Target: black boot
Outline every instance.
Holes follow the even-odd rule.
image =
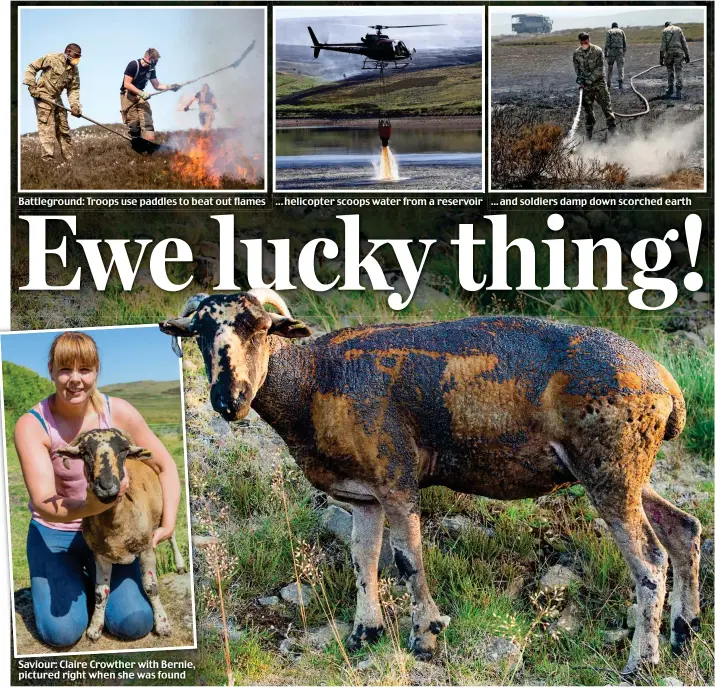
[[[671,85],[669,85],[666,92],[665,96],[666,98],[670,98],[672,96],[673,92],[673,86]]]
[[[586,139],[590,141],[591,139],[592,141],[593,132],[593,128],[587,128],[586,131]]]
[[[619,78],[619,89],[622,90],[623,90],[623,80],[620,80]]]
[[[676,88],[675,94],[674,98],[679,100],[682,99],[682,89],[680,88]]]

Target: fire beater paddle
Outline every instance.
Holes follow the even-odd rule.
[[[146,139],[133,138],[130,136],[117,131],[83,114],[78,116],[106,130],[131,142],[134,146],[139,140],[141,145],[147,150],[155,151],[163,147],[162,145]],[[41,97],[35,99],[54,107],[59,108],[71,113],[71,109],[60,104]]]
[[[228,65],[212,71],[208,73],[179,84],[174,88],[155,92],[148,95],[147,100],[167,92],[170,90],[175,92],[187,85],[191,84],[225,70],[233,68],[237,68],[249,53],[255,46],[255,40],[250,44],[237,60]],[[140,101],[138,100],[130,105],[124,110],[122,111],[123,115]]]

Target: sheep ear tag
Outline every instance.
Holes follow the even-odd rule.
[[[70,468],[70,462],[68,458],[66,457],[64,457],[62,462],[65,468],[65,469],[69,470]]]

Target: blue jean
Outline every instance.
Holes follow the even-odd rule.
[[[46,644],[57,647],[67,647],[78,641],[87,627],[89,619],[87,585],[92,590],[90,598],[94,597],[95,568],[93,555],[80,532],[53,529],[31,520],[27,538],[27,555],[31,579],[32,600],[37,629],[41,638]],[[117,637],[130,640],[138,639],[148,634],[154,626],[153,612],[142,585],[139,561],[135,560],[131,565],[113,565],[105,618],[105,628]]]

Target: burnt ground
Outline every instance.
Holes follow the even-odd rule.
[[[618,147],[623,150],[628,144],[631,154],[617,160],[628,167],[631,173],[630,186],[642,188],[652,187],[655,180],[652,170],[657,167],[651,158],[641,165],[637,158],[643,157],[643,147],[668,147],[670,163],[660,170],[661,175],[676,171],[673,167],[703,172],[704,166],[703,127],[699,125],[704,115],[704,62],[692,63],[683,67],[683,99],[679,101],[664,98],[668,77],[664,67],[659,67],[633,81],[636,88],[650,101],[651,113],[635,119],[619,119]],[[543,121],[559,125],[568,131],[577,112],[578,92],[572,60],[575,45],[515,45],[507,43],[498,43],[492,46],[491,69],[491,107],[503,105],[537,109],[543,116]],[[626,55],[624,90],[612,89],[613,106],[616,113],[635,113],[644,110],[644,104],[630,88],[630,76],[659,63],[659,44],[632,44]],[[596,125],[594,142],[605,143],[605,122],[600,108],[596,107]],[[703,42],[690,42],[689,47],[691,60],[703,58]],[[579,141],[584,136],[584,116],[583,112],[576,134]],[[678,131],[691,133],[678,139],[672,138]],[[686,138],[688,144],[672,149]],[[615,76],[612,86],[618,86]],[[595,146],[589,146],[589,154]]]

